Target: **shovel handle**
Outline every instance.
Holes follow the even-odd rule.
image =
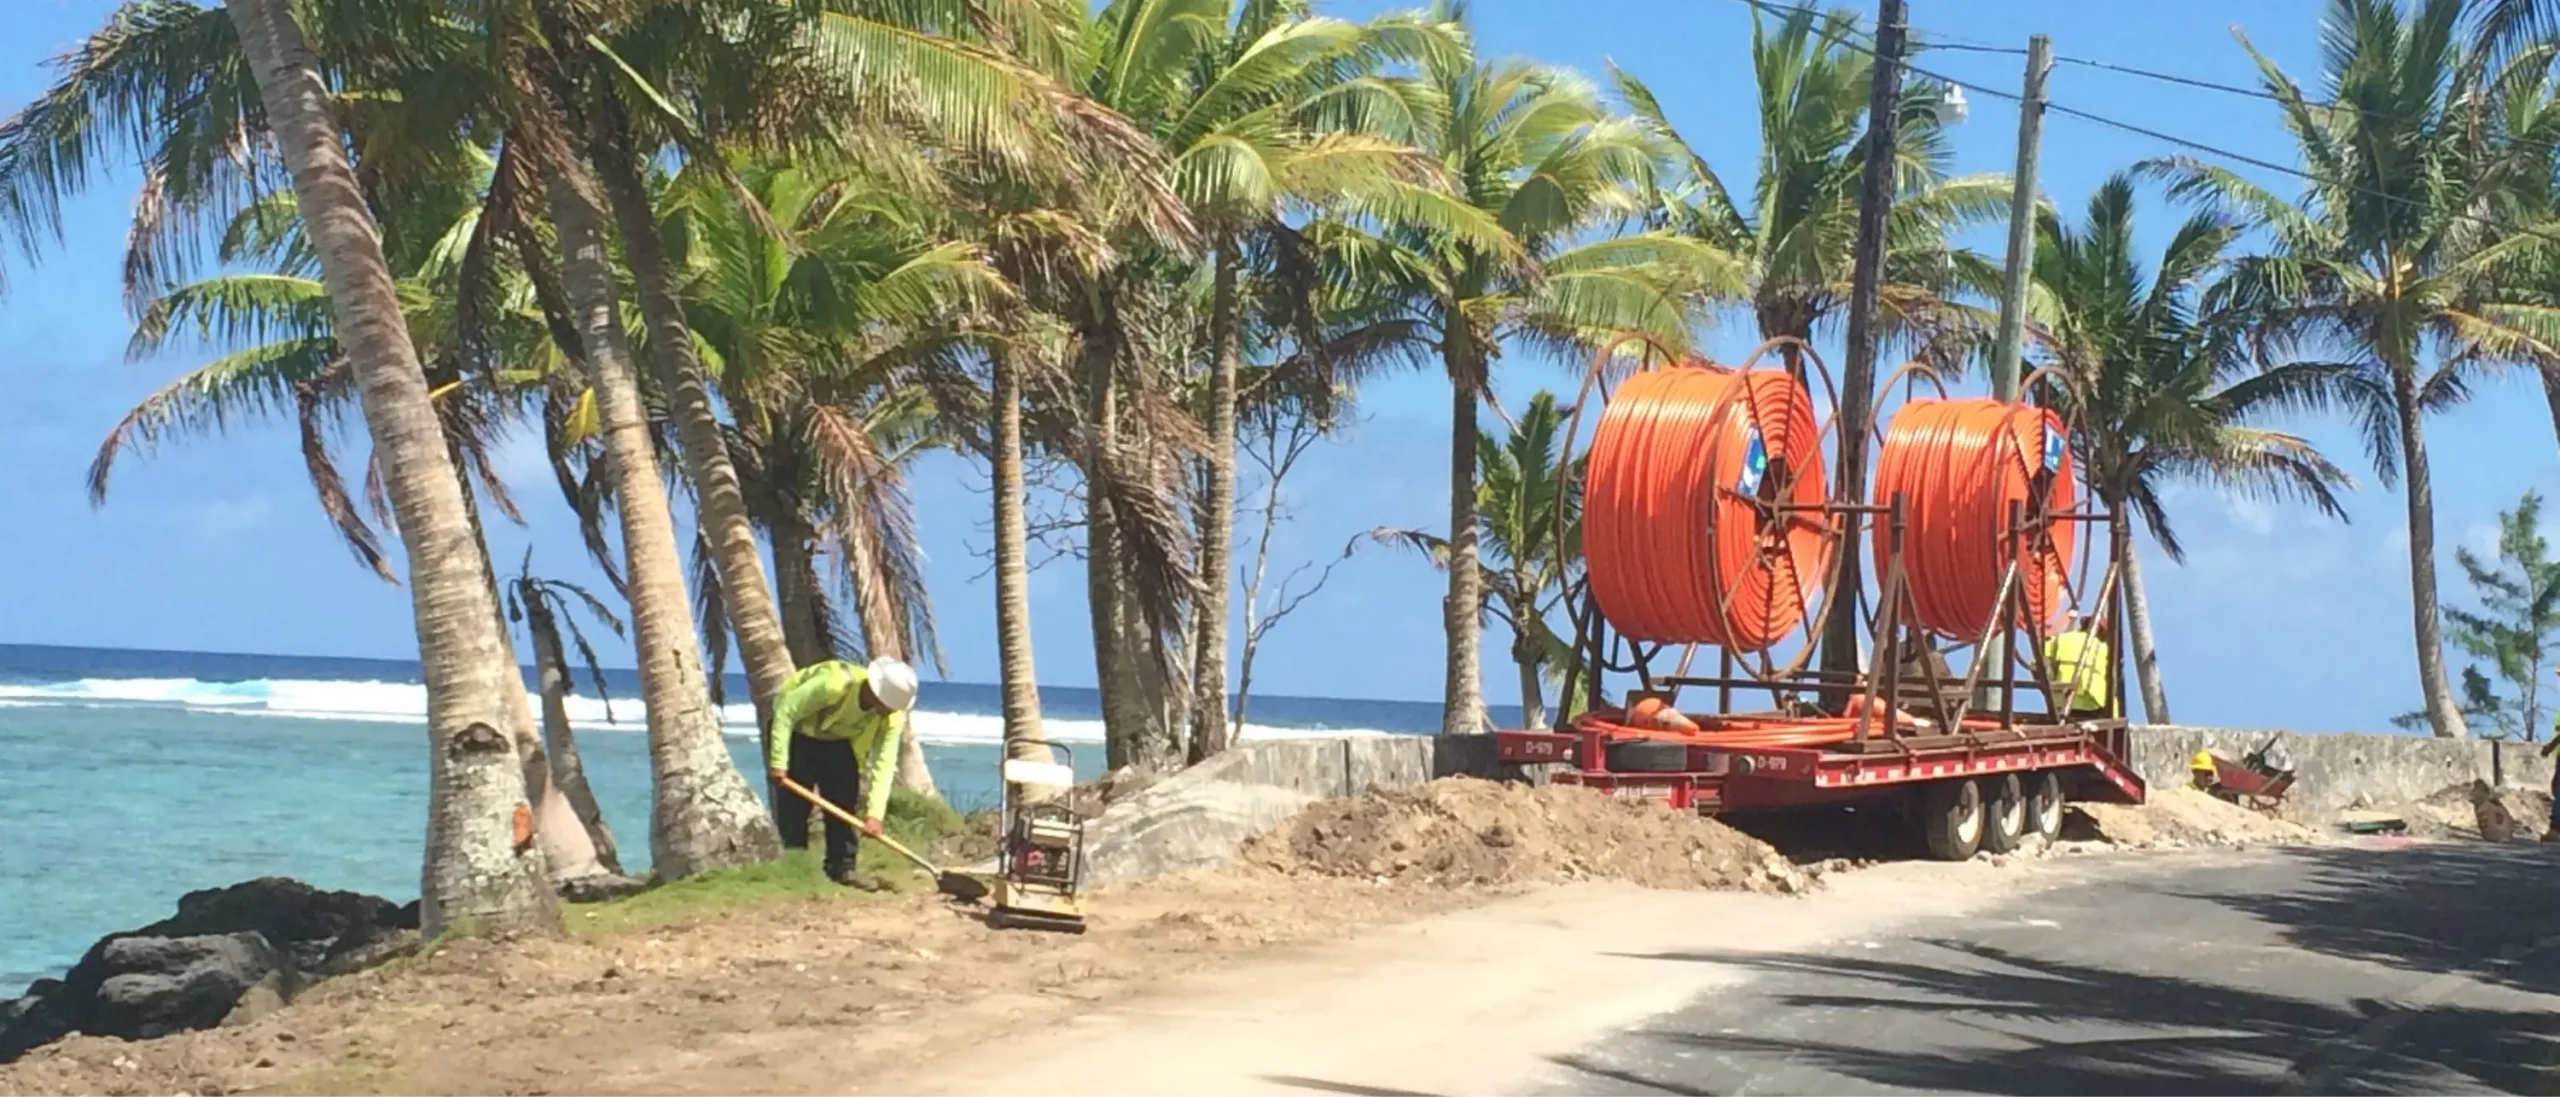
[[[779,780],[783,787],[807,800],[827,814],[858,829],[864,825],[862,821],[810,788],[802,785],[787,776]],[[883,832],[870,837],[926,871],[940,877],[943,871],[939,867]]]

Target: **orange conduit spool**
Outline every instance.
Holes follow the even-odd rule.
[[[1583,505],[1584,541],[1591,591],[1606,619],[1630,640],[1713,644],[1735,652],[1766,651],[1799,628],[1829,567],[1831,547],[1820,513],[1777,513],[1771,504],[1819,505],[1826,499],[1819,429],[1808,393],[1800,381],[1780,370],[1735,371],[1700,363],[1636,374],[1618,388],[1596,428],[1588,458]]]
[[[2069,510],[2078,497],[2062,421],[2048,409],[1984,399],[1910,401],[1895,415],[1880,448],[1873,499],[1881,506],[1902,495],[1907,510],[1903,561],[1916,624],[1932,633],[1974,639],[1990,624],[2012,551],[2009,527],[2013,506],[2025,518]],[[2018,536],[2020,621],[2048,626],[2065,606],[2065,579],[2078,528],[2073,521],[2049,518]],[[1889,523],[1877,521],[1871,537],[1872,554],[1879,576],[1890,563]],[[2050,483],[2039,500],[2039,479]]]

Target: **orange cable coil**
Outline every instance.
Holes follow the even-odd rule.
[[[1984,399],[1944,399],[1910,401],[1894,416],[1880,449],[1873,499],[1882,506],[1901,495],[1907,508],[1903,560],[1916,625],[1935,633],[1972,639],[1990,625],[2012,550],[2008,530],[2013,506],[2028,520],[2069,510],[2077,500],[2073,463],[2061,420],[2048,409]],[[2049,626],[2066,606],[2066,577],[2078,530],[2073,520],[2048,517],[2018,534],[2020,622]],[[1872,555],[1880,578],[1891,561],[1889,523],[1878,521],[1871,533]],[[2039,477],[2050,483],[2038,500]]]
[[[1636,374],[1619,387],[1597,426],[1589,456],[1582,520],[1591,591],[1605,617],[1631,640],[1712,644],[1737,652],[1762,652],[1800,627],[1831,562],[1832,545],[1819,512],[1776,513],[1768,503],[1818,507],[1826,498],[1820,429],[1802,381],[1778,370],[1738,371],[1697,363]]]

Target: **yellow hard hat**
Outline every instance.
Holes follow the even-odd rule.
[[[2210,751],[2199,751],[2192,758],[2190,762],[2190,769],[2197,771],[2216,771],[2218,767]]]

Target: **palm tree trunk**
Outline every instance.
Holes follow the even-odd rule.
[[[2109,501],[2110,510],[2119,517],[2112,525],[2113,548],[2120,570],[2120,581],[2125,585],[2127,625],[2146,717],[2150,724],[2173,724],[2160,673],[2148,599],[2129,516],[2121,501]]]
[[[1081,456],[1086,498],[1088,592],[1097,679],[1105,725],[1107,765],[1113,769],[1150,764],[1149,742],[1157,715],[1150,715],[1137,665],[1144,648],[1133,642],[1118,529],[1108,490],[1117,475],[1119,436],[1116,350],[1105,340],[1088,331],[1083,349],[1088,433]]]
[[[1519,676],[1524,727],[1533,730],[1544,730],[1548,725],[1548,716],[1543,702],[1540,676],[1544,656],[1523,629],[1537,611],[1533,604],[1514,602],[1509,609],[1514,626],[1513,656]],[[1514,576],[1515,589],[1527,589],[1524,578]]]
[[[1194,764],[1227,749],[1231,732],[1226,722],[1228,634],[1237,461],[1238,304],[1237,299],[1237,260],[1231,243],[1222,243],[1216,253],[1210,333],[1212,363],[1207,463],[1209,472],[1201,522],[1200,589],[1194,610],[1197,622],[1194,682],[1197,700],[1193,707],[1189,759]]]
[[[2545,368],[2539,371],[2540,380],[2546,395],[2546,403],[2553,422],[2556,435],[2560,435],[2560,370]]]
[[[651,850],[656,873],[677,880],[713,869],[770,861],[779,855],[778,835],[726,748],[695,643],[696,632],[669,508],[661,483],[642,399],[623,329],[595,180],[563,144],[555,141],[543,167],[563,263],[561,268],[590,360],[601,428],[618,499],[639,671],[647,712],[653,782]]]
[[[783,626],[792,660],[805,666],[837,658],[822,613],[814,550],[815,532],[803,517],[777,508],[765,521],[771,535]]]
[[[991,356],[994,419],[992,457],[996,607],[1006,757],[1050,761],[1055,755],[1045,744],[1034,661],[1028,589],[1026,490],[1022,435],[1022,382],[1013,347],[998,344]]]
[[[512,732],[532,813],[535,836],[542,848],[549,876],[554,886],[607,871],[598,851],[572,804],[554,778],[550,759],[534,721],[533,711],[520,681],[508,695]],[[458,446],[448,440],[448,454],[455,464],[466,515],[481,563],[493,609],[503,604],[488,551],[488,540],[471,481],[460,473],[461,457]],[[519,667],[509,627],[502,614],[496,626],[508,666]]]
[[[842,539],[847,568],[854,581],[858,616],[866,650],[872,658],[888,657],[913,662],[907,635],[895,614],[879,564],[878,547],[871,538],[872,525],[857,520]],[[900,754],[894,779],[896,787],[936,799],[940,797],[924,758],[919,737],[911,733],[899,737]]]
[[[421,886],[422,931],[431,937],[459,927],[499,932],[558,928],[559,914],[540,849],[517,834],[530,815],[523,779],[501,728],[510,721],[507,692],[523,690],[519,669],[509,664],[484,558],[472,538],[455,474],[371,215],[345,155],[345,138],[312,52],[285,0],[226,0],[245,57],[254,71],[275,143],[291,169],[298,206],[331,300],[337,339],[347,354],[406,554],[422,671],[428,695],[430,814]]]
[[[2415,381],[2406,370],[2394,370],[2394,401],[2398,412],[2409,526],[2412,606],[2419,672],[2425,707],[2433,733],[2440,738],[2467,738],[2467,727],[2450,687],[2443,656],[2435,559],[2431,478]]]
[[[1482,579],[1478,569],[1478,526],[1476,477],[1478,397],[1470,379],[1479,376],[1472,344],[1466,340],[1461,320],[1454,322],[1457,333],[1444,340],[1452,384],[1450,472],[1450,528],[1448,538],[1448,593],[1444,605],[1444,627],[1447,644],[1443,734],[1482,733],[1481,650]]]
[[[552,610],[535,592],[527,591],[523,600],[526,628],[532,640],[541,705],[542,730],[550,761],[550,775],[587,834],[598,863],[609,873],[623,875],[617,847],[586,778],[565,703],[571,687],[570,669]]]
[[[594,157],[624,244],[624,254],[650,334],[646,344],[670,418],[677,427],[679,449],[696,497],[699,524],[712,545],[731,627],[761,725],[795,666],[763,569],[758,543],[681,302],[676,275],[668,259],[619,101],[601,92],[591,113],[595,134]]]
[[[1198,619],[1184,618],[1177,630],[1169,634],[1145,628],[1133,610],[1132,622],[1151,657],[1143,663],[1151,708],[1158,713],[1156,727],[1162,729],[1163,737],[1155,743],[1157,766],[1180,765],[1187,750],[1180,740],[1190,726],[1190,711],[1196,694],[1190,671],[1195,666]]]

